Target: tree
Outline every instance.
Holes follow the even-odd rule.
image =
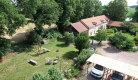
[[[88,49],[90,46],[90,44],[88,32],[84,32],[80,33],[76,38],[75,41],[75,45],[76,47],[79,51],[80,53],[82,49]]]
[[[80,4],[80,0],[55,0],[59,5],[62,10],[60,11],[62,12],[59,18],[59,20],[56,24],[58,25],[58,28],[60,32],[63,32],[64,27],[68,26],[70,23],[71,22],[75,22],[79,20],[77,19],[81,19],[80,18],[83,14],[83,6],[81,2]]]
[[[94,16],[92,15],[96,16],[101,15],[102,11],[102,5],[101,1],[97,0],[82,0],[82,2],[85,6],[84,7],[84,16],[83,14],[82,18],[88,18]]]
[[[132,16],[133,19],[131,20],[134,22],[138,22],[138,6],[134,9],[136,10],[134,14]]]
[[[75,38],[73,33],[64,32],[66,33],[64,33],[65,39],[65,44],[71,44],[69,43],[73,42],[74,38]]]
[[[130,23],[132,22],[125,21],[122,23],[120,23],[121,27],[125,28],[126,31],[130,31],[130,29],[134,27],[134,24]]]
[[[5,54],[9,51],[10,47],[10,41],[4,38],[1,37],[4,36],[6,34],[10,36],[12,36],[13,33],[15,33],[15,30],[24,25],[25,23],[26,25],[26,20],[24,15],[18,13],[18,9],[13,5],[9,3],[11,2],[8,0],[0,0],[0,58],[1,60],[2,56],[7,55]]]
[[[106,15],[107,17],[108,15],[108,18],[112,19],[110,20],[119,21],[124,21],[126,19],[128,11],[127,5],[127,1],[125,0],[113,0],[115,1],[111,1],[108,6],[106,11],[106,8],[104,12],[104,13],[107,12]]]
[[[36,27],[35,26],[35,30],[39,35],[43,36],[44,34],[44,30],[43,26],[46,24],[51,25],[51,23],[56,23],[58,21],[60,13],[60,9],[58,4],[54,1],[56,0],[27,0],[21,1],[23,0],[17,0],[17,6],[21,7],[22,11],[21,9],[21,13],[25,14],[26,16],[27,17],[28,17],[34,20],[35,25]]]
[[[62,72],[60,72],[60,70],[56,67],[53,66],[49,68],[51,69],[48,70],[49,77],[50,75],[50,80],[62,80],[63,78]]]
[[[106,30],[102,28],[104,27],[101,26],[100,31],[99,29],[95,35],[94,39],[100,42],[99,43],[100,45],[102,41],[106,40],[107,36]]]

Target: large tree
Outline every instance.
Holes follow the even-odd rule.
[[[92,15],[96,16],[101,15],[102,11],[102,5],[101,1],[97,0],[84,0],[81,2],[85,5],[84,8],[84,16],[83,14],[82,18],[88,18],[94,16]]]
[[[136,11],[132,16],[133,20],[131,21],[138,22],[138,5],[135,9]]]
[[[59,5],[62,10],[61,12],[62,12],[59,18],[59,21],[56,23],[58,26],[59,31],[63,32],[64,27],[68,26],[70,23],[71,22],[75,22],[79,20],[80,20],[80,19],[83,14],[83,10],[84,12],[83,7],[83,3],[82,5],[81,0],[55,0]]]
[[[128,11],[127,5],[127,1],[125,0],[113,0],[115,1],[111,1],[108,6],[107,8],[106,6],[107,10],[108,11],[103,11],[108,13],[104,13],[112,20],[119,21],[124,21],[126,19]],[[105,8],[105,10],[106,10],[106,9]]]
[[[26,17],[31,18],[33,21],[34,19],[35,27],[36,25],[35,30],[38,34],[43,36],[44,34],[44,30],[43,26],[46,24],[51,25],[51,23],[56,23],[58,21],[60,13],[60,10],[59,5],[54,1],[56,0],[17,0],[17,6],[22,14],[26,15]]]
[[[0,58],[1,60],[2,56],[6,55],[6,54],[10,49],[10,41],[4,38],[1,37],[4,36],[6,34],[10,36],[13,36],[11,35],[16,32],[14,31],[19,28],[19,27],[24,25],[25,24],[26,24],[25,16],[21,14],[18,13],[18,9],[13,5],[11,4],[10,0],[0,0]]]

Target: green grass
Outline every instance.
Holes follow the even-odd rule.
[[[133,13],[131,14],[135,13],[135,8],[128,8],[129,12],[128,10],[127,16],[129,17],[131,13]]]
[[[47,44],[46,44],[42,46],[44,47],[51,50],[51,51],[40,55],[39,57],[35,56],[37,53],[37,51],[35,50],[29,52],[27,51],[28,52],[23,52],[19,54],[15,54],[12,58],[12,59],[6,62],[0,64],[0,80],[30,80],[32,79],[32,75],[37,72],[47,73],[47,70],[52,66],[54,65],[52,64],[47,64],[48,62],[45,58],[49,57],[53,60],[56,59],[56,56],[59,56],[62,61],[63,61],[62,64],[62,68],[61,68],[62,70],[65,69],[69,68],[74,63],[70,63],[73,62],[72,59],[72,58],[77,56],[78,54],[77,55],[78,50],[73,46],[75,45],[70,45],[68,46],[64,44],[64,39],[53,39]],[[34,66],[28,63],[30,59],[32,59],[38,63],[38,64]],[[55,66],[59,68],[60,70],[60,63],[58,62]],[[67,65],[63,62],[68,62],[69,63],[67,67],[65,66]],[[59,51],[60,52],[56,52],[57,48]]]

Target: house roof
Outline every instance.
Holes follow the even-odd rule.
[[[100,24],[104,22],[107,22],[107,19],[109,21],[110,20],[107,16],[103,15],[94,17],[83,19],[80,21],[82,22],[89,28],[96,26],[95,25],[95,24],[92,23],[98,23],[96,25],[99,25]]]
[[[114,26],[118,27],[122,26],[119,24],[124,22],[116,21],[110,21],[108,25],[110,26]],[[138,25],[138,23],[135,23],[131,22],[132,24],[137,25]]]
[[[73,29],[76,29],[79,33],[84,31],[89,30],[80,22],[75,22],[77,23],[73,23],[69,24],[73,27],[75,28]]]

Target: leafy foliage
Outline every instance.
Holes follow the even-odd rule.
[[[83,14],[82,18],[87,18],[92,17],[92,15],[96,16],[101,15],[102,11],[102,5],[101,1],[97,0],[82,0],[82,2],[84,5],[84,16]]]
[[[32,30],[27,33],[26,34],[26,39],[31,45],[33,42],[37,43],[41,43],[42,41],[42,37],[33,30]]]
[[[73,77],[76,77],[79,72],[80,72],[79,69],[77,69],[73,67],[71,67],[71,71],[69,72],[65,75],[67,79],[68,77],[69,79]]]
[[[58,38],[62,37],[62,34],[56,29],[58,28],[52,28],[54,29],[50,29],[47,31],[45,36],[47,39]]]
[[[11,43],[10,45],[10,40],[4,38],[0,38],[0,58],[1,60],[3,55],[4,56],[10,51]]]
[[[120,24],[122,28],[123,27],[127,32],[129,32],[134,35],[136,35],[136,32],[138,32],[138,26],[133,24],[130,22],[124,21],[124,22]]]
[[[0,36],[5,34],[6,32],[6,34],[11,36],[14,32],[15,34],[15,30],[19,28],[19,27],[24,25],[25,24],[26,24],[25,16],[21,14],[18,13],[18,10],[15,6],[11,5],[9,0],[0,0]]]
[[[131,20],[134,22],[138,22],[138,15],[137,17],[138,11],[138,5],[135,9],[136,11],[132,16],[133,19]]]
[[[49,68],[51,69],[48,70],[49,77],[50,75],[50,80],[62,80],[63,79],[63,75],[62,74],[59,70],[59,69],[53,66]]]
[[[107,36],[106,31],[104,28],[103,30],[101,26],[101,29],[97,31],[99,33],[96,33],[95,38],[95,40],[99,41],[99,43],[100,45],[102,41],[106,40]]]
[[[50,76],[47,74],[39,73],[35,73],[35,75],[34,73],[32,77],[33,79],[34,80],[50,80]]]
[[[110,33],[114,33],[114,30],[112,29],[106,29],[106,32],[110,34]]]
[[[115,1],[111,1],[108,5],[109,6],[104,7],[107,9],[104,9],[103,14],[104,12],[106,16],[107,14],[108,18],[112,19],[110,20],[119,21],[124,21],[126,19],[128,11],[127,5],[127,1],[125,0],[113,0]]]
[[[69,43],[73,42],[74,38],[75,38],[73,33],[64,32],[66,33],[64,33],[65,39],[65,44],[71,44]]]
[[[122,49],[130,49],[135,45],[133,40],[132,39],[128,39],[130,38],[128,37],[123,34],[119,32],[116,33],[112,36],[110,37],[111,43],[117,47],[117,48]]]
[[[88,49],[90,47],[90,43],[89,39],[88,32],[84,32],[80,33],[76,38],[75,40],[75,44],[76,48],[80,51],[79,52],[83,49]]]
[[[91,50],[87,49],[83,49],[79,55],[78,54],[77,60],[80,62],[78,63],[82,65],[85,64],[86,60],[93,54]]]

